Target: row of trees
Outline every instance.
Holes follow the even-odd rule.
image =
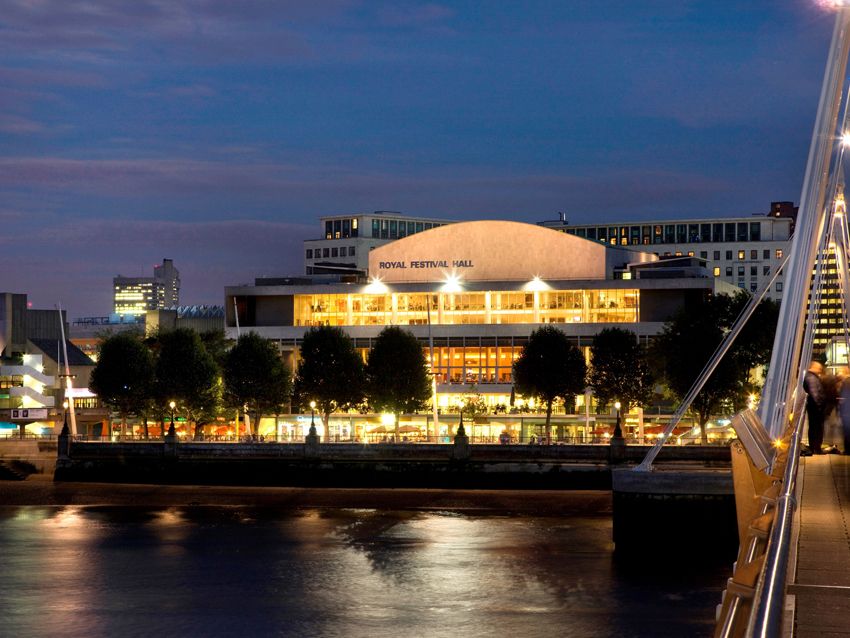
[[[196,436],[226,408],[246,410],[256,425],[264,415],[278,414],[294,405],[306,410],[314,403],[327,432],[330,414],[353,409],[389,412],[397,416],[426,409],[431,397],[431,385],[425,353],[414,335],[396,326],[381,331],[366,361],[339,327],[317,327],[304,334],[296,377],[271,343],[253,333],[242,335],[228,351],[221,333],[200,336],[192,330],[178,329],[147,339],[126,332],[104,339],[90,386],[121,418],[123,425],[131,415],[140,417],[146,430],[149,417],[164,423],[170,401],[176,402],[178,412],[195,425]],[[549,436],[553,405],[558,399],[569,405],[589,386],[602,406],[618,400],[626,411],[648,403],[659,384],[673,401],[683,398],[749,298],[745,292],[733,297],[718,295],[678,311],[649,349],[641,345],[633,332],[616,328],[603,329],[592,341],[589,368],[581,352],[560,329],[547,325],[533,332],[513,367],[516,392],[539,401],[546,408],[546,429]],[[705,423],[724,401],[741,408],[757,386],[749,371],[768,362],[778,310],[776,302],[764,302],[693,404],[705,439]]]
[[[633,332],[616,328],[605,329],[595,336],[590,351],[589,370],[580,352],[563,332],[554,327],[543,327],[533,333],[514,366],[515,388],[522,394],[535,397],[546,405],[546,429],[549,436],[553,401],[561,398],[567,405],[588,386],[592,389],[599,403],[604,406],[618,400],[624,410],[647,405],[657,388],[671,400],[680,402],[686,396],[720,343],[725,339],[751,297],[744,291],[734,296],[715,295],[678,310],[649,348],[641,345]],[[702,442],[707,443],[706,423],[725,404],[738,411],[746,406],[750,397],[760,389],[761,379],[752,375],[753,371],[769,364],[779,307],[778,303],[768,300],[761,303],[692,404],[700,428]]]
[[[123,432],[129,416],[138,416],[148,437],[148,421],[152,419],[163,424],[173,411],[195,424],[195,437],[201,436],[203,426],[212,422],[228,407],[246,410],[257,421],[264,414],[281,411],[291,395],[291,374],[272,344],[253,333],[243,336],[227,351],[222,333],[207,333],[200,335],[191,329],[177,329],[146,338],[131,332],[112,335],[103,340],[90,382],[91,389],[121,418]]]
[[[195,438],[200,437],[205,425],[211,423],[226,409],[245,410],[256,428],[263,416],[280,413],[293,404],[307,410],[314,402],[326,427],[331,413],[365,407],[398,414],[423,410],[430,397],[430,385],[424,353],[413,335],[398,328],[386,328],[377,339],[366,364],[350,338],[338,328],[320,327],[307,332],[300,353],[301,360],[293,385],[292,372],[272,343],[253,333],[243,334],[229,350],[220,333],[200,335],[189,329],[168,331],[146,339],[135,333],[121,333],[107,337],[102,343],[90,386],[103,402],[119,415],[124,432],[129,416],[141,418],[146,438],[150,418],[164,424],[174,402],[176,412],[195,425]]]

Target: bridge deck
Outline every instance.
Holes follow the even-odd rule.
[[[799,638],[829,638],[835,636],[850,636],[850,456],[824,455],[805,458],[804,462],[796,577],[788,592],[796,596],[795,628],[794,635]]]

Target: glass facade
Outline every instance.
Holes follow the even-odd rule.
[[[649,226],[634,225],[617,227],[569,227],[564,229],[566,233],[615,245],[643,245],[673,243],[736,242],[761,241],[761,222],[742,223],[710,223],[668,224]]]
[[[639,291],[635,289],[545,291],[535,292],[513,291],[490,291],[453,293],[317,294],[294,295],[294,326],[319,326],[419,325],[428,323],[429,307],[432,325],[492,324],[587,323],[634,323],[639,321]]]

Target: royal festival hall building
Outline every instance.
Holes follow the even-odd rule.
[[[297,367],[298,347],[307,329],[325,324],[342,328],[366,358],[373,341],[386,325],[404,326],[420,340],[437,382],[437,402],[441,412],[448,415],[471,393],[479,395],[492,412],[500,413],[509,403],[512,386],[512,365],[533,330],[548,323],[559,327],[586,353],[595,334],[604,328],[616,326],[633,331],[644,342],[660,332],[665,321],[679,308],[712,293],[734,293],[739,289],[709,274],[702,259],[687,257],[667,260],[633,248],[612,246],[531,224],[508,221],[472,221],[444,225],[374,248],[369,254],[369,279],[353,277],[304,277],[256,279],[256,284],[225,287],[226,329],[228,338],[236,338],[239,331],[253,331],[275,342]],[[335,435],[358,434],[354,424]],[[583,413],[583,397],[577,397],[577,409]],[[500,421],[492,429],[505,429]]]

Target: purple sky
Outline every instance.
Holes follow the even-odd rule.
[[[182,275],[182,303],[222,303],[224,285],[301,271],[301,240],[319,235],[318,215],[385,209],[460,219],[494,218],[539,221],[564,211],[572,222],[765,213],[770,201],[798,199],[833,17],[813,0],[478,1],[432,2],[331,0],[247,2],[227,0],[172,1],[0,0],[0,260],[4,290],[28,293],[35,307],[67,306],[71,317],[110,313],[112,276],[148,274],[163,257],[173,258]]]

